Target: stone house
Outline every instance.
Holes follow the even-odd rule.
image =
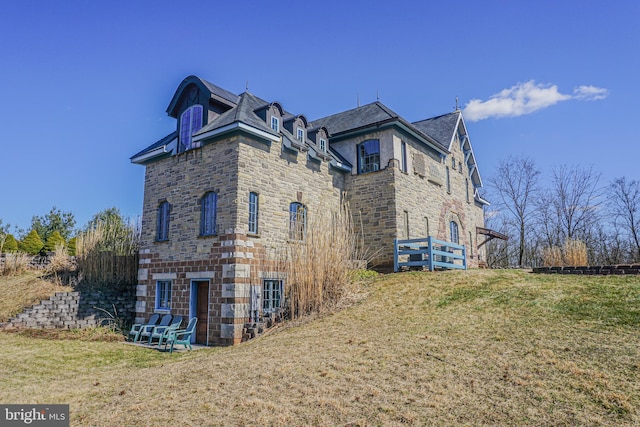
[[[307,218],[324,209],[337,209],[345,200],[361,219],[365,244],[377,252],[376,267],[384,270],[393,265],[393,239],[433,236],[466,245],[469,267],[477,267],[485,255],[478,243],[478,230],[484,230],[483,206],[487,204],[477,191],[483,185],[461,111],[410,123],[378,101],[314,121],[286,111],[279,102],[265,101],[246,91],[238,96],[196,76],[184,78],[170,102],[166,112],[176,120],[176,130],[133,156],[131,162],[145,166],[142,240],[136,310],[140,321],[154,312],[199,317],[196,342],[211,345],[230,345],[240,342],[244,324],[249,320],[253,295],[259,295],[259,311],[268,312],[280,306],[286,279],[283,274],[261,270],[269,249],[304,237]]]

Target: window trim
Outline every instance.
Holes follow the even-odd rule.
[[[257,235],[259,231],[259,194],[255,192],[249,192],[249,208],[248,229],[248,233],[251,234]]]
[[[275,132],[279,132],[280,130],[280,120],[279,118],[272,115],[271,118],[271,129],[275,131]],[[275,124],[275,128],[274,126]]]
[[[169,240],[170,214],[171,207],[168,201],[164,200],[159,203],[157,210],[156,237],[156,242],[163,242]]]
[[[307,225],[307,207],[303,204],[299,202],[292,202],[289,206],[289,240],[294,241],[304,241],[306,237]],[[300,213],[302,218],[302,223],[301,228],[298,224],[300,217]]]
[[[172,294],[172,280],[156,280],[155,301],[154,305],[155,311],[164,311],[168,312],[171,310]],[[164,286],[167,289],[163,289]]]
[[[297,140],[304,144],[305,141],[305,136],[304,129],[300,127],[297,127],[297,132],[296,136]]]
[[[450,242],[457,244],[459,244],[459,227],[456,221],[451,220],[453,221],[450,221]],[[455,234],[455,238],[454,240],[454,236]]]
[[[358,174],[361,174],[379,171],[381,169],[380,148],[380,143],[379,139],[369,139],[357,144],[357,166]],[[366,148],[369,142],[375,143],[376,151],[372,151],[371,153],[363,152]]]
[[[200,220],[200,231],[199,236],[213,236],[217,234],[217,200],[218,196],[215,191],[208,191],[200,198],[200,209],[201,213]]]
[[[277,313],[281,311],[283,307],[284,297],[284,281],[281,279],[265,278],[262,280],[261,307],[263,313]]]
[[[319,147],[322,152],[326,153],[327,149],[327,143],[326,139],[322,138],[320,138],[319,141]]]
[[[200,104],[194,104],[183,111],[180,116],[179,125],[179,151],[183,152],[194,148],[192,138],[194,133],[202,128],[204,124],[204,107]],[[185,126],[185,116],[188,116],[188,126]],[[185,136],[188,141],[188,145],[184,143]]]

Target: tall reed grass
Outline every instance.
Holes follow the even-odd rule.
[[[270,269],[285,277],[285,286],[284,290],[287,316],[295,318],[334,307],[349,290],[351,273],[371,261],[375,255],[364,249],[362,232],[362,228],[351,214],[348,204],[344,204],[338,211],[321,208],[308,217],[303,232],[304,236],[303,240],[291,240],[267,253],[269,267],[261,266],[262,271]],[[306,219],[298,218],[299,223]]]
[[[542,249],[542,256],[543,266],[547,267],[556,266],[583,266],[588,264],[587,247],[585,243],[579,240],[567,239],[562,247],[558,247],[556,246]]]
[[[86,284],[114,285],[125,284],[133,284],[137,283],[138,254],[140,243],[140,225],[136,222],[124,223],[117,218],[98,222],[77,236],[76,253],[79,275]]]
[[[18,274],[22,273],[28,269],[30,265],[32,258],[30,255],[22,252],[16,252],[14,253],[6,253],[1,255],[0,262],[0,275],[7,275]]]

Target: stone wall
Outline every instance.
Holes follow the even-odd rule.
[[[110,317],[104,310],[115,315],[126,324],[132,322],[135,315],[135,287],[128,287],[121,291],[108,290],[104,291],[86,291],[64,292],[57,293],[52,297],[24,310],[23,312],[12,318],[3,326],[6,328],[47,328],[80,329],[108,324]]]
[[[552,267],[538,267],[533,269],[533,273],[560,274],[585,275],[636,275],[640,274],[640,265],[634,265],[616,265],[594,266],[574,266]]]

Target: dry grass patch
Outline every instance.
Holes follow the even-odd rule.
[[[407,273],[383,276],[368,284],[368,297],[348,308],[315,321],[288,327],[233,348],[209,349],[174,355],[139,349],[122,344],[73,341],[46,341],[0,334],[5,352],[0,353],[0,402],[55,402],[71,404],[72,425],[161,426],[177,422],[187,425],[480,425],[638,425],[640,421],[640,349],[639,325],[640,277],[583,278],[529,274],[519,271],[469,271],[437,273]],[[593,313],[569,309],[583,299],[601,308]],[[616,305],[608,303],[624,294],[625,298]],[[17,374],[8,370],[18,363]]]
[[[0,322],[5,322],[11,317],[17,314],[27,307],[49,298],[57,292],[71,291],[71,288],[58,285],[42,278],[40,273],[32,271],[28,271],[19,275],[7,276],[0,276]]]

